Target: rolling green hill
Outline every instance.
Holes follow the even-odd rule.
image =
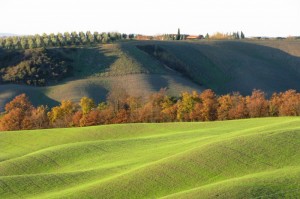
[[[300,41],[200,41],[196,42],[182,41],[132,41],[94,46],[87,46],[64,48],[53,48],[52,50],[72,61],[72,73],[70,77],[58,82],[49,84],[45,87],[37,87],[9,84],[0,85],[0,108],[17,94],[27,93],[35,105],[42,104],[54,105],[63,99],[70,99],[77,101],[84,96],[92,97],[98,102],[104,99],[112,86],[117,85],[122,86],[131,95],[146,96],[163,88],[169,88],[169,95],[178,95],[183,91],[202,90],[206,88],[211,88],[218,94],[238,91],[244,94],[250,94],[253,89],[261,89],[269,94],[290,89],[300,90]]]
[[[219,122],[186,123],[144,124],[111,125],[80,128],[23,131],[13,132],[0,132],[0,198],[169,198],[297,198],[300,194],[300,117],[287,117],[285,118],[266,118]]]

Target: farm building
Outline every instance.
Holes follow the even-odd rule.
[[[186,38],[186,40],[192,40],[203,39],[204,38],[203,35],[188,35]]]
[[[138,40],[151,40],[154,38],[151,36],[141,35],[137,35],[136,38]]]

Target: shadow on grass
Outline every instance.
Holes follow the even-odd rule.
[[[73,72],[72,76],[76,78],[83,78],[87,77],[104,72],[106,72],[112,64],[116,61],[118,57],[113,55],[108,55],[110,54],[109,50],[104,49],[100,46],[101,47],[90,47],[86,46],[88,47],[80,47],[66,48],[58,49],[61,51],[68,57],[73,60]]]
[[[3,111],[4,109],[5,104],[12,100],[12,99],[18,95],[25,93],[27,95],[34,106],[42,105],[46,105],[50,107],[51,107],[55,106],[59,104],[59,102],[55,100],[48,97],[41,89],[42,88],[36,87],[27,86],[21,85],[8,84],[4,85],[0,85],[0,111]]]
[[[214,47],[206,45],[205,48],[206,51],[215,51],[220,48],[224,53],[220,56],[218,62],[224,64],[218,66],[230,77],[230,81],[223,85],[222,89],[220,89],[220,93],[226,93],[236,91],[238,91],[245,95],[251,94],[253,89],[260,89],[264,91],[270,96],[273,92],[278,92],[285,91],[289,89],[293,89],[300,90],[300,86],[299,82],[300,78],[300,57],[292,55],[278,48],[267,46],[267,43],[261,43],[233,41],[218,41]],[[286,41],[282,41],[283,46]],[[278,42],[277,40],[272,42]],[[300,48],[300,42],[299,44],[299,50]]]
[[[164,49],[174,57],[185,64],[185,73],[189,74],[187,77],[200,85],[214,90],[217,94],[222,94],[239,91],[243,95],[251,94],[253,89],[261,89],[270,95],[271,93],[285,91],[289,89],[295,89],[300,91],[300,57],[288,53],[283,50],[288,49],[292,45],[288,41],[272,41],[267,42],[224,41],[209,41],[187,42],[151,41],[139,41],[129,44],[133,46],[159,46]],[[293,48],[300,50],[300,41],[296,44],[293,44]],[[153,59],[159,60],[149,54],[148,55]],[[278,48],[272,46],[277,46],[277,42],[280,44]],[[178,68],[177,72],[181,72]]]

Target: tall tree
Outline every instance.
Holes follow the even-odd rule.
[[[245,39],[245,36],[243,32],[241,30],[241,39]]]
[[[238,31],[236,34],[236,39],[240,39],[240,35]]]
[[[13,41],[11,37],[7,37],[9,38],[6,38],[5,47],[8,49],[12,49],[13,47]]]
[[[38,34],[34,35],[34,36],[36,44],[36,47],[39,48],[44,46],[42,37],[39,35]]]
[[[135,37],[135,35],[133,34],[129,34],[128,38],[129,36],[129,39],[134,39]]]
[[[28,48],[28,42],[27,37],[23,36],[22,38],[21,36],[21,41],[20,41],[22,49],[24,49]]]
[[[99,43],[99,41],[102,42],[97,38],[99,37],[99,33],[96,31],[92,34],[94,35],[94,39],[96,43]]]
[[[5,46],[5,39],[0,37],[0,48],[4,48]]]
[[[232,106],[232,100],[230,95],[228,94],[226,95],[224,95],[218,98],[218,102],[219,106],[218,105],[217,112],[218,120],[226,120],[230,119],[229,116],[229,111],[231,110]]]
[[[53,46],[57,46],[58,44],[57,40],[57,36],[53,33],[52,33],[48,36],[50,37],[51,45]]]
[[[109,38],[107,33],[103,32],[101,35],[102,39],[102,43],[108,43],[109,42]]]
[[[205,37],[205,39],[209,39],[209,34],[207,33]]]
[[[64,35],[66,45],[71,45],[72,44],[71,35],[69,32],[65,32]]]
[[[204,121],[213,121],[217,119],[217,106],[218,106],[216,94],[210,89],[207,89],[200,94],[200,98],[202,102],[203,106],[201,113],[202,117]]]
[[[242,96],[238,93],[234,93],[230,96],[232,105],[229,111],[228,117],[230,118],[228,119],[240,119],[247,118],[249,116],[245,97]]]
[[[36,108],[32,108],[31,112],[28,114],[26,114],[22,122],[22,129],[28,129],[26,130],[33,129],[41,129],[48,128],[49,126],[49,120],[47,116],[47,106],[40,106]]]
[[[124,88],[119,85],[113,85],[111,90],[108,94],[107,99],[107,101],[110,107],[116,115],[121,109],[125,108],[126,110],[127,106],[126,101],[129,96]]]
[[[279,115],[282,116],[299,116],[300,114],[300,94],[298,93],[294,90],[289,90],[281,94],[281,98],[282,102],[280,105],[279,110]]]
[[[87,43],[87,39],[85,33],[83,32],[79,32],[79,35],[80,43],[84,45],[85,44]]]
[[[195,92],[194,92],[191,94],[187,92],[183,92],[181,95],[181,99],[177,102],[177,120],[182,121],[189,121],[190,119],[190,115],[194,108],[196,101],[197,103],[198,94]]]
[[[33,108],[33,107],[27,96],[25,94],[21,94],[21,95],[15,97],[12,101],[7,104],[6,104],[5,108],[6,114],[1,118],[0,123],[0,130],[19,130],[23,129],[23,125],[22,124],[25,117],[30,113]]]
[[[50,40],[49,35],[48,35],[45,33],[44,32],[42,36],[44,47],[46,47],[50,46]]]
[[[178,28],[177,37],[176,35],[176,40],[180,40],[181,35],[180,30],[180,28]]]
[[[93,34],[89,31],[86,32],[87,40],[90,44],[93,44],[95,42],[95,38]]]
[[[72,101],[68,100],[63,100],[60,105],[60,106],[53,107],[49,113],[47,114],[51,124],[54,127],[67,127],[71,125],[72,123],[72,117],[74,112],[75,114],[76,109],[75,105]]]
[[[128,35],[124,33],[122,35],[122,39],[127,39]]]
[[[82,112],[84,115],[89,113],[94,107],[95,109],[95,104],[93,100],[93,99],[87,97],[83,97],[82,99],[81,97],[80,104],[80,105]]]
[[[36,48],[37,47],[36,44],[35,38],[33,36],[29,36],[28,39],[28,45],[30,49]]]
[[[14,49],[20,49],[21,48],[20,41],[19,37],[16,36],[12,38],[13,42]]]
[[[71,34],[71,38],[73,46],[74,45],[78,45],[80,43],[79,38],[77,32],[73,31]]]
[[[57,36],[58,44],[59,46],[63,46],[66,45],[65,37],[64,37],[62,33],[58,33]]]
[[[249,116],[252,118],[257,117],[263,117],[268,116],[269,105],[267,100],[265,98],[265,94],[263,91],[259,90],[253,90],[252,95],[246,97],[247,107],[249,112]]]

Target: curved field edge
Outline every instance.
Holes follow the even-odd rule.
[[[0,196],[4,198],[30,197],[43,198],[87,198],[91,197],[112,198],[157,198],[178,193],[179,195],[189,190],[195,195],[207,192],[208,198],[210,193],[205,187],[216,184],[233,180],[232,186],[238,188],[234,180],[247,176],[252,179],[253,175],[285,170],[287,174],[290,168],[297,168],[300,164],[300,155],[297,149],[300,147],[300,117],[288,117],[286,118],[267,118],[220,122],[190,123],[141,124],[114,125],[68,129],[59,129],[11,132],[4,132],[0,134],[0,145],[2,149],[0,167]],[[266,186],[256,190],[265,190],[271,185],[277,183],[276,179],[270,178]],[[272,194],[276,191],[289,189],[284,186],[278,185],[275,191],[267,191],[263,194]],[[295,177],[295,184],[299,183],[298,172],[292,170],[290,175]],[[276,176],[283,180],[288,180],[284,174]],[[242,196],[243,191],[236,191],[235,197]],[[224,195],[228,187],[225,186],[224,190],[219,192]],[[205,191],[197,192],[198,188]],[[258,195],[258,191],[251,194]],[[254,188],[249,185],[250,189]]]

